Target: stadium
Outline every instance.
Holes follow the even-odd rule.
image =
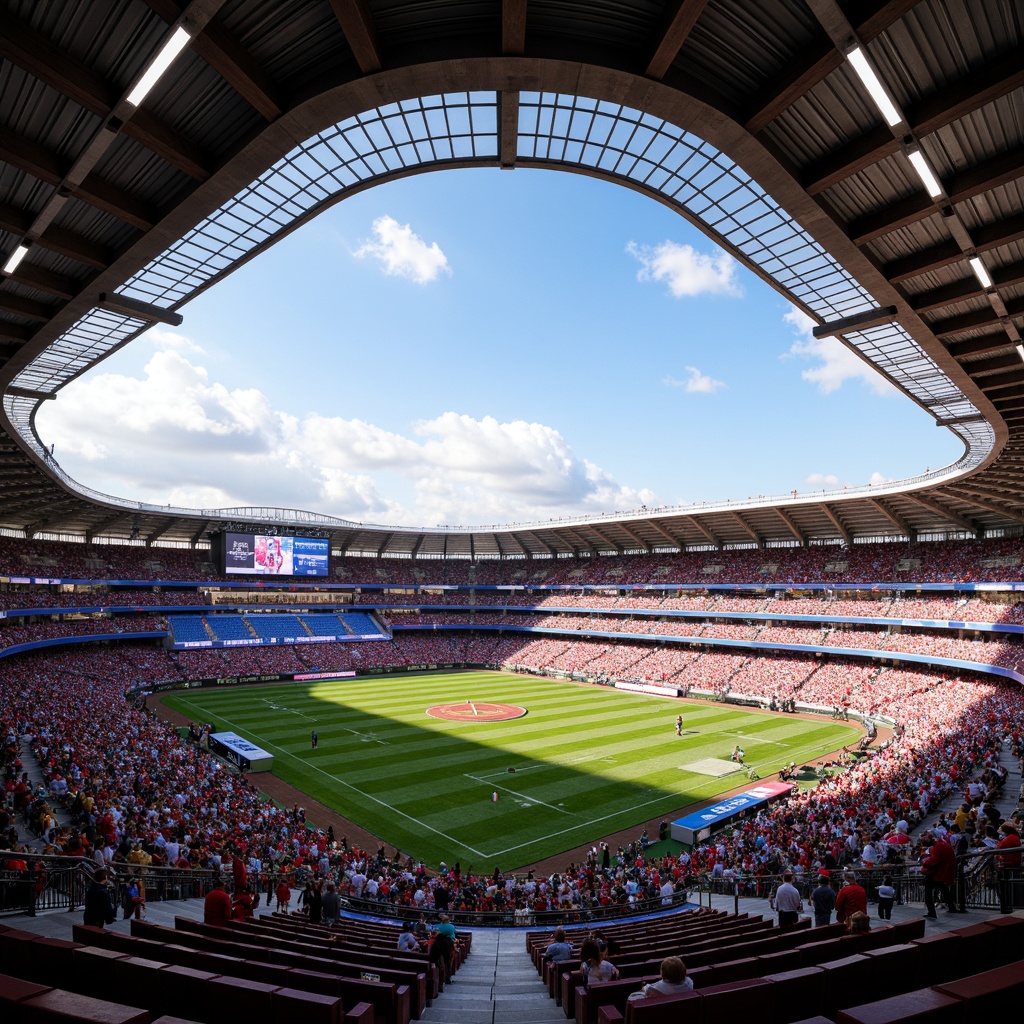
[[[116,0],[109,4],[8,1],[0,24],[0,429],[0,719],[5,731],[0,999],[7,1020],[214,1021],[239,1011],[259,1020],[378,1021],[643,1021],[756,1013],[771,1021],[972,1020],[1021,994],[1020,820],[1024,523],[1024,267],[1022,6],[1014,0],[590,0]],[[36,424],[67,387],[156,327],[181,325],[181,309],[345,199],[418,173],[473,168],[559,170],[626,187],[692,224],[886,380],[963,448],[955,462],[910,478],[775,497],[675,505],[488,527],[376,525],[280,507],[180,508],[97,491],[67,475]],[[451,951],[438,939],[397,952],[400,919],[435,927],[447,913],[458,928]],[[684,959],[693,988],[631,1000],[675,956]],[[796,879],[799,920],[776,894],[786,871]],[[119,921],[81,920],[110,891]],[[555,926],[566,929],[568,959],[544,960]],[[593,959],[583,940],[598,927],[607,947]],[[862,901],[873,922],[861,933],[848,925]],[[210,909],[226,898],[232,920],[213,923]]]

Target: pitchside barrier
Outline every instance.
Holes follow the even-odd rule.
[[[782,879],[776,874],[722,877],[706,872],[692,878],[672,896],[590,907],[567,908],[545,911],[503,909],[484,913],[450,907],[448,913],[456,924],[471,927],[552,927],[671,912],[689,903],[711,903],[711,895],[734,897],[737,906],[740,898],[770,899]],[[79,912],[97,865],[85,858],[0,851],[0,916],[25,915],[56,911]],[[951,896],[969,910],[1010,912],[1024,908],[1024,880],[1019,869],[1004,869],[995,850],[974,851],[958,859],[957,883]],[[146,902],[205,898],[219,874],[210,868],[185,869],[116,863],[109,866],[116,906],[121,907],[128,887],[134,880],[144,889]],[[837,891],[843,884],[844,871],[853,870],[872,904],[877,901],[877,888],[887,876],[893,882],[897,904],[924,905],[924,878],[916,864],[871,869],[844,867],[831,872],[830,882]],[[419,912],[418,908],[365,899],[343,898],[342,907],[350,913],[401,920]],[[806,902],[819,880],[817,875],[796,878],[794,882]],[[294,872],[293,885],[301,887],[309,876],[308,870]],[[229,892],[233,889],[230,871],[220,876]],[[10,868],[11,863],[23,863],[25,868]],[[428,917],[435,918],[435,911],[427,909]]]

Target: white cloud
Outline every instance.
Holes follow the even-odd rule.
[[[686,365],[685,369],[689,375],[688,379],[682,380],[670,377],[661,378],[663,383],[672,387],[683,387],[687,393],[696,393],[711,394],[727,386],[724,382],[703,374],[698,368]]]
[[[724,250],[716,249],[710,253],[701,253],[689,245],[665,241],[654,247],[643,246],[631,241],[626,250],[641,263],[637,276],[640,281],[652,280],[666,283],[674,297],[691,297],[704,294],[738,296],[743,294],[736,277],[738,265]]]
[[[56,442],[55,458],[74,478],[108,493],[153,504],[203,508],[262,505],[315,510],[359,521],[417,526],[439,523],[470,525],[533,521],[584,513],[626,510],[659,503],[653,491],[620,485],[603,469],[576,453],[558,430],[544,423],[477,418],[451,411],[411,425],[408,435],[361,420],[310,412],[300,418],[273,408],[267,396],[255,389],[228,390],[178,350],[160,349],[152,354],[140,378],[111,372],[77,380],[41,413],[40,436]]]
[[[192,355],[205,355],[204,349],[190,338],[160,327],[155,327],[144,334],[145,340],[155,348],[171,350]]]
[[[836,338],[814,339],[812,332],[816,322],[794,306],[783,318],[799,336],[785,355],[816,361],[816,365],[802,371],[801,378],[815,385],[824,394],[831,394],[849,380],[858,380],[878,395],[885,396],[898,394],[897,390],[877,371]]]
[[[805,482],[815,487],[838,487],[840,483],[839,478],[833,474],[825,474],[816,472],[811,474],[806,478]]]
[[[447,258],[436,242],[429,245],[411,230],[410,224],[401,225],[388,214],[373,221],[373,231],[377,241],[366,241],[354,254],[361,259],[371,255],[381,264],[386,274],[408,278],[420,284],[425,284],[436,280],[440,273],[452,274]]]
[[[842,483],[839,477],[834,474],[815,472],[806,477],[805,482],[815,488],[837,488],[841,486],[845,488],[853,486],[849,483]],[[875,486],[892,482],[892,478],[884,476],[881,472],[876,471],[871,474],[869,484]]]

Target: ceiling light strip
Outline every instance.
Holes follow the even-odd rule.
[[[184,27],[179,26],[166,41],[126,98],[127,103],[134,107],[138,107],[180,54],[191,41],[191,35]]]

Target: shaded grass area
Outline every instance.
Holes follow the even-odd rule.
[[[443,860],[482,870],[541,859],[748,783],[745,770],[714,778],[684,768],[709,757],[727,761],[736,743],[744,747],[747,761],[762,777],[793,761],[801,763],[854,741],[857,729],[831,720],[811,721],[713,704],[681,702],[621,691],[490,672],[458,672],[202,691],[164,697],[166,703],[189,717],[244,736],[274,755],[274,774],[406,852],[435,865]],[[432,704],[468,701],[513,703],[527,708],[527,716],[505,722],[446,721],[425,715]],[[684,715],[684,735],[675,736],[675,715]],[[317,730],[319,747],[311,750],[310,732]]]

